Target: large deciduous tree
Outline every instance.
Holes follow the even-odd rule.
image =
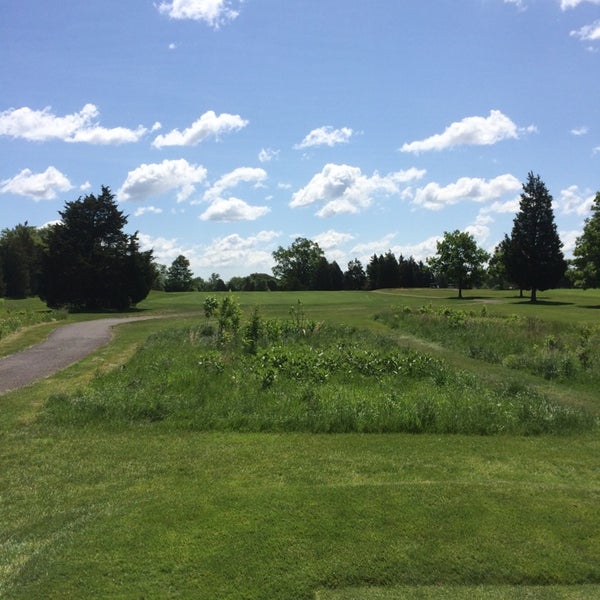
[[[193,274],[190,268],[190,261],[183,255],[179,255],[172,263],[168,269],[166,274],[165,289],[168,292],[172,292],[193,291]]]
[[[462,299],[462,291],[465,286],[477,282],[483,272],[483,266],[489,258],[489,254],[484,250],[478,247],[474,237],[469,233],[456,230],[452,232],[445,232],[442,240],[437,243],[437,255],[427,260],[435,274],[442,274],[455,283],[458,289],[458,297]]]
[[[275,261],[275,265],[272,270],[274,275],[279,281],[282,288],[286,290],[305,290],[314,288],[317,273],[324,257],[324,253],[317,243],[299,236],[288,248],[279,247],[272,255]]]
[[[577,238],[573,254],[574,256],[573,262],[575,269],[573,274],[573,278],[575,285],[585,288],[593,288],[600,287],[600,192],[597,192],[591,208],[591,216],[585,220],[584,228],[581,236]]]
[[[124,310],[144,299],[147,295],[156,276],[151,251],[140,252],[137,234],[131,235],[122,232],[128,218],[117,207],[114,197],[109,188],[103,186],[98,197],[91,194],[72,202],[66,202],[64,211],[60,212],[61,221],[49,228],[46,234],[46,246],[42,258],[40,296],[51,308],[64,306],[77,310],[96,310],[109,309]]]
[[[557,286],[565,272],[567,265],[562,252],[562,244],[558,235],[552,207],[552,197],[540,177],[530,172],[521,194],[520,208],[514,220],[510,238],[506,238],[504,245],[505,264],[508,277],[523,289],[531,289],[531,302],[537,302],[537,290],[541,291]]]

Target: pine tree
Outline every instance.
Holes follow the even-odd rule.
[[[567,265],[562,252],[562,244],[557,232],[552,205],[552,197],[540,177],[530,172],[522,191],[519,211],[514,219],[512,232],[505,248],[505,264],[509,278],[523,289],[531,289],[531,302],[537,302],[537,290],[541,291],[557,286],[564,274]]]
[[[575,285],[585,288],[592,287],[600,287],[600,191],[596,195],[591,208],[592,215],[586,219],[582,235],[577,238],[574,251],[574,258],[573,263],[575,267],[573,278]]]

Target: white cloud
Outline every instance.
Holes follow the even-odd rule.
[[[588,129],[585,125],[581,127],[575,128],[571,130],[571,134],[575,136],[582,136],[587,134],[588,133]]]
[[[167,146],[193,146],[211,137],[215,138],[218,140],[221,134],[239,130],[247,125],[249,121],[242,119],[239,115],[235,115],[224,113],[218,115],[212,110],[206,112],[189,127],[182,132],[177,129],[172,130],[166,134],[157,135],[152,144],[153,147],[160,148]]]
[[[145,214],[160,214],[163,212],[161,208],[159,208],[152,206],[149,206],[145,207],[141,207],[137,208],[133,215],[137,217],[142,216]]]
[[[90,181],[86,181],[86,182],[80,185],[79,188],[82,191],[86,191],[92,188]]]
[[[520,204],[520,196],[518,196],[513,199],[502,202],[501,201],[497,201],[486,207],[480,211],[484,214],[505,214],[512,213],[516,214],[519,210]]]
[[[428,184],[415,192],[413,202],[418,205],[430,210],[439,210],[448,205],[456,204],[464,200],[469,200],[477,202],[484,202],[498,199],[507,194],[521,190],[522,186],[518,179],[509,174],[504,174],[488,181],[484,179],[463,177],[444,187],[434,182]]]
[[[562,250],[566,258],[568,259],[573,257],[573,252],[575,248],[577,239],[581,236],[581,230],[569,230],[565,231],[560,231],[559,234],[560,239],[563,245]]]
[[[340,245],[350,241],[355,237],[351,234],[338,232],[334,230],[329,230],[314,237],[314,241],[325,251],[334,249]]]
[[[600,41],[600,20],[598,20],[593,23],[582,27],[578,30],[574,30],[570,32],[570,36],[577,37],[583,41]]]
[[[280,150],[264,149],[263,147],[259,153],[258,158],[261,163],[268,162],[272,160],[277,159],[279,155]]]
[[[54,167],[50,166],[42,173],[34,173],[29,169],[24,169],[12,178],[0,182],[0,193],[9,193],[32,198],[36,201],[45,200],[51,200],[57,198],[57,193],[72,190],[73,186],[67,177]]]
[[[61,140],[67,142],[96,144],[100,145],[130,143],[138,141],[148,130],[141,126],[134,130],[123,127],[109,128],[102,127],[96,122],[100,112],[94,104],[86,104],[79,112],[59,117],[52,113],[49,106],[41,110],[33,110],[28,107],[7,110],[0,113],[0,135],[36,141]]]
[[[600,4],[600,0],[561,0],[561,9],[564,10],[577,7],[578,5],[583,3],[585,2],[589,2],[593,4]]]
[[[140,245],[140,249],[143,251],[153,250],[153,255],[156,261],[161,264],[170,265],[179,255],[183,255],[190,259],[190,249],[182,246],[176,238],[153,237],[143,233],[138,233],[138,238]]]
[[[280,232],[270,231],[261,231],[254,236],[250,236],[245,238],[235,233],[213,240],[210,245],[202,248],[198,253],[196,259],[198,268],[213,270],[230,267],[235,269],[237,275],[258,271],[269,271],[273,263],[271,246],[274,239],[280,236]]]
[[[351,250],[352,256],[357,256],[365,268],[373,254],[380,254],[385,251],[390,250],[397,256],[401,255],[406,258],[411,256],[417,261],[424,260],[428,257],[435,255],[437,248],[437,242],[441,240],[441,236],[434,236],[413,244],[392,245],[392,243],[396,235],[391,233],[380,239],[369,242],[356,245]]]
[[[271,210],[266,206],[253,206],[242,200],[232,197],[228,199],[219,198],[212,202],[200,217],[201,220],[208,221],[231,222],[245,220],[254,220],[266,214]]]
[[[581,216],[587,216],[592,207],[595,195],[589,191],[581,193],[577,185],[573,185],[565,189],[561,190],[557,205],[562,214],[575,214]]]
[[[260,168],[244,167],[240,167],[224,175],[211,186],[204,194],[203,199],[208,202],[213,202],[221,198],[226,190],[236,187],[239,183],[254,183],[255,187],[259,187],[267,177],[266,171]]]
[[[117,194],[120,201],[137,201],[144,200],[148,197],[162,194],[169,191],[178,189],[177,201],[181,202],[185,200],[195,191],[194,184],[200,183],[205,180],[207,172],[203,166],[190,164],[184,159],[165,160],[161,163],[143,164],[128,173],[127,177]]]
[[[203,21],[214,29],[218,29],[238,17],[240,11],[233,9],[231,0],[172,0],[169,2],[162,2],[157,6],[160,13],[167,14],[171,19]]]
[[[294,148],[299,149],[325,145],[331,147],[340,144],[347,143],[353,134],[353,130],[347,127],[336,129],[330,126],[323,126],[323,127],[312,130],[300,143],[295,145]]]
[[[357,213],[369,207],[375,195],[399,195],[401,191],[400,184],[423,177],[426,171],[413,168],[381,176],[377,173],[370,177],[363,174],[360,168],[342,164],[330,164],[325,165],[321,173],[316,174],[306,186],[293,194],[290,204],[292,208],[305,206],[315,203],[324,203],[323,207],[317,212],[317,216],[326,217],[342,213]]]
[[[467,117],[460,121],[452,123],[443,133],[434,135],[423,140],[406,143],[401,147],[401,152],[419,153],[434,150],[440,150],[462,145],[491,145],[506,139],[517,139],[523,133],[530,133],[536,131],[536,127],[531,125],[527,128],[521,129],[508,117],[498,110],[491,110],[488,117],[475,116]]]
[[[483,244],[488,239],[490,232],[489,224],[493,223],[494,219],[481,211],[477,216],[474,224],[470,225],[465,228],[465,231],[474,237],[479,245]]]

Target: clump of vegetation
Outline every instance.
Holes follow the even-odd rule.
[[[264,320],[257,309],[243,327],[238,304],[228,295],[210,313],[218,325],[211,330],[204,324],[197,327],[163,332],[152,337],[124,368],[97,377],[90,387],[71,395],[55,395],[48,400],[44,417],[55,423],[76,425],[162,422],[169,427],[197,430],[342,433],[351,432],[410,432],[496,434],[504,433],[521,434],[563,433],[594,428],[594,419],[582,412],[552,402],[530,388],[514,384],[494,388],[469,373],[457,370],[442,360],[395,345],[389,338],[351,328],[316,323],[306,319],[300,303],[291,310],[291,320]]]
[[[2,299],[0,299],[0,340],[10,334],[15,332],[24,327],[46,322],[66,319],[68,313],[64,310],[18,310],[14,311],[10,310],[2,311]]]
[[[400,305],[376,316],[393,329],[399,329],[430,340],[461,353],[466,356],[513,369],[523,370],[546,379],[565,382],[576,381],[586,384],[600,383],[600,327],[587,325],[567,325],[545,321],[533,317],[492,315],[485,306],[479,311],[467,311],[445,307],[437,308],[427,305],[416,310]]]

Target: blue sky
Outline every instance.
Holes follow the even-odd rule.
[[[511,228],[521,189],[529,171],[539,174],[554,197],[556,222],[568,257],[600,184],[600,0],[114,0],[0,1],[0,228],[26,222],[37,227],[56,220],[65,203],[109,185],[145,248],[153,247],[157,261],[169,265],[178,254],[187,256],[196,275],[208,278],[213,271],[224,277],[271,271],[273,250],[303,236],[319,242],[329,260],[337,260],[343,270],[355,256],[366,264],[373,253],[393,252],[421,259],[433,255],[442,232],[457,229],[471,231],[481,246],[491,251]]]

